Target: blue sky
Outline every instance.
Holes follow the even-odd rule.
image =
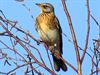
[[[55,10],[55,13],[58,18],[60,22],[61,27],[63,31],[68,37],[67,39],[63,34],[63,55],[64,59],[68,61],[73,65],[76,67],[77,67],[76,57],[74,47],[72,43],[68,41],[68,38],[72,39],[67,19],[62,7],[61,0],[25,0],[25,1],[21,3],[17,2],[14,0],[0,0],[0,10],[2,10],[4,14],[5,14],[8,19],[18,21],[18,25],[16,26],[20,26],[27,31],[29,31],[35,38],[39,39],[39,37],[36,31],[35,30],[34,26],[35,22],[34,22],[36,17],[40,12],[39,6],[38,8],[35,4],[36,3],[42,3],[46,2],[50,3],[54,6]],[[66,0],[68,10],[70,14],[72,21],[76,36],[78,43],[78,45],[82,48],[84,48],[85,44],[85,40],[87,28],[87,15],[86,0]],[[98,39],[98,28],[93,19],[90,19],[90,26],[91,24],[90,31],[89,44],[88,48],[88,52],[91,54],[94,54],[89,50],[90,46],[93,50],[93,40],[91,39]],[[99,23],[100,25],[100,0],[90,0],[89,5],[90,3],[90,9],[91,13],[96,19]],[[90,57],[86,55],[86,56],[83,63],[82,68],[83,75],[88,75],[90,74],[91,62],[90,64],[91,60]],[[38,46],[36,43],[37,42],[32,41],[33,45],[37,47],[41,52],[45,60],[47,60],[46,62],[50,67],[49,61],[48,61],[46,56],[44,47],[41,45]],[[68,71],[66,72],[61,71],[58,73],[56,74],[63,75],[77,75],[68,65]],[[5,60],[2,60],[2,62],[0,62],[0,71],[4,71],[13,68],[11,67],[3,67],[3,63],[1,63]],[[4,40],[5,43],[6,41],[8,45],[10,45],[8,40],[0,36],[0,40]],[[45,73],[43,74],[45,75],[50,74],[44,71],[46,70],[40,68],[39,70]],[[24,4],[29,8],[31,9],[30,13],[26,8],[21,5]],[[17,75],[23,75],[20,70],[18,70],[16,71]],[[23,37],[22,34],[15,33],[16,36]],[[19,48],[19,52],[21,52],[23,54],[22,48]],[[9,55],[11,54],[10,51],[6,51]],[[31,16],[32,14],[34,18],[32,20]],[[0,31],[1,33],[2,29],[0,26]],[[34,51],[32,52],[37,55]],[[80,51],[80,55],[82,52],[83,51]],[[0,49],[2,46],[1,44],[0,47],[1,45]],[[38,55],[37,58],[38,60]],[[18,45],[17,47],[19,47]],[[13,53],[12,54],[13,56]]]

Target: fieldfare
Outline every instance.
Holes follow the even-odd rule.
[[[63,43],[62,45],[62,31],[60,25],[60,24],[56,16],[55,17],[54,8],[50,3],[43,3],[37,4],[39,3],[35,4],[41,8],[41,13],[40,13],[38,17],[37,15],[36,21],[35,28],[36,26],[36,31],[39,33],[40,37],[42,40],[43,41],[46,43],[50,50],[50,47],[51,49],[52,47],[55,52],[56,52],[62,57],[63,52],[62,47]],[[52,55],[54,63],[54,67],[56,71],[60,71],[60,69],[61,67],[63,71],[66,71],[67,69],[67,67],[65,63],[61,59],[57,58],[58,57],[53,54],[55,53],[52,53]]]

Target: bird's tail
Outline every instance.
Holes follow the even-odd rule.
[[[65,63],[60,59],[59,59],[52,54],[53,59],[54,63],[54,67],[56,71],[60,71],[60,69],[61,67],[63,71],[67,71],[67,67]]]

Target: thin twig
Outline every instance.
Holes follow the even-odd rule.
[[[86,52],[86,51],[88,47],[89,36],[90,30],[90,11],[89,4],[89,0],[86,0],[87,8],[88,17],[87,18],[87,28],[86,41],[84,51],[82,55],[81,62],[82,63],[84,59]]]
[[[27,60],[19,53],[18,52],[18,51],[11,48],[7,45],[1,40],[0,39],[0,43],[1,43],[10,50],[15,52],[16,53],[25,61]]]
[[[31,60],[31,58],[28,54],[27,56],[29,60],[30,61],[28,62],[33,62]],[[30,64],[31,70],[33,67],[32,63],[31,63]],[[32,75],[34,75],[33,69],[31,72],[32,72]]]
[[[54,72],[53,66],[51,61],[50,56],[48,52],[48,48],[46,48],[47,55],[52,69]],[[47,46],[47,45],[46,44],[46,46]]]
[[[91,73],[90,75],[94,75],[96,72],[100,72],[100,69],[97,69],[97,70]]]
[[[14,38],[25,50],[29,55],[30,56],[31,56],[34,61],[39,65],[49,72],[50,74],[55,75],[54,71],[51,70],[46,66],[37,60],[35,57],[30,51],[19,39],[19,38],[12,34],[0,21],[0,24],[3,28],[9,35],[10,36]]]
[[[19,40],[28,45],[38,52],[38,53],[43,64],[46,65],[43,59],[41,54],[38,49],[29,43],[26,42],[26,41],[19,39]]]
[[[90,15],[95,22],[99,28],[99,39],[100,37],[100,25],[94,16],[90,14]]]

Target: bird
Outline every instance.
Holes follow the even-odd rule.
[[[48,3],[36,3],[36,5],[40,8],[41,12],[40,13],[36,18],[35,28],[39,35],[42,41],[45,42],[48,47],[49,48],[53,48],[53,49],[57,54],[58,52],[58,54],[61,58],[63,53],[63,47],[62,49],[63,44],[62,39],[62,30],[58,19],[55,15],[54,8],[52,4]],[[67,71],[67,67],[64,61],[58,58],[56,58],[58,57],[53,54],[55,53],[51,53],[52,57],[53,57],[54,67],[54,68],[56,71],[60,71],[61,68],[63,71]]]

